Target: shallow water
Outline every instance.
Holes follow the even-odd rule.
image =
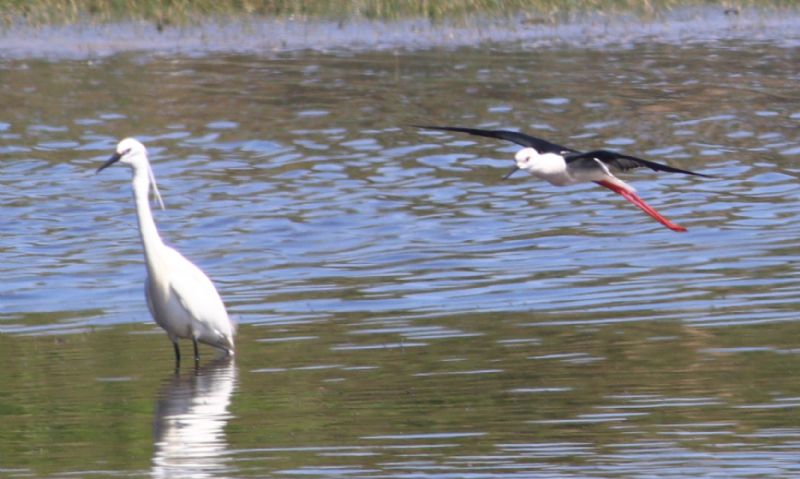
[[[86,60],[7,59],[0,62],[0,202],[0,274],[0,476],[524,478],[633,477],[796,477],[800,472],[800,401],[797,311],[798,155],[797,37],[703,42],[641,41],[591,51],[574,47],[535,49],[522,44],[407,51],[352,51],[190,55],[130,53]],[[127,171],[120,166],[93,175],[120,137],[134,134],[148,145],[167,210],[155,212],[162,235],[212,276],[240,328],[236,362],[214,362],[206,348],[201,369],[173,372],[171,345],[149,320],[142,292],[144,274]],[[711,179],[639,172],[625,176],[648,202],[690,232],[671,233],[613,193],[590,186],[555,188],[521,174],[501,182],[516,147],[500,142],[415,130],[414,123],[517,128],[582,149],[603,146],[716,176]]]

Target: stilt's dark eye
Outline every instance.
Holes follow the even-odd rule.
[[[124,156],[130,152],[131,150],[131,148],[129,148],[125,150],[120,154],[120,156]]]

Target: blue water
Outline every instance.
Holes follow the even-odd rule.
[[[626,42],[589,49],[522,42],[408,50],[354,49],[174,53],[132,52],[78,58],[11,55],[0,61],[0,236],[0,360],[0,474],[195,477],[730,477],[797,477],[797,318],[798,156],[797,35],[776,31],[762,37],[725,36],[682,43],[674,38],[640,35]],[[127,169],[119,165],[94,175],[120,138],[133,134],[146,144],[167,209],[154,212],[162,237],[209,273],[240,327],[236,363],[209,364],[197,372],[172,373],[171,346],[149,318],[143,297],[144,272]],[[519,129],[578,149],[609,148],[715,176],[703,178],[638,171],[623,175],[646,201],[689,232],[668,230],[610,191],[591,185],[556,188],[520,173],[503,182],[516,148],[503,142],[415,129],[417,123]]]

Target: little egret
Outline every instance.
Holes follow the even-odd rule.
[[[96,174],[116,162],[126,163],[133,171],[132,186],[136,207],[140,235],[143,246],[147,272],[145,284],[145,295],[149,309],[155,322],[166,331],[174,346],[176,365],[180,365],[179,338],[189,338],[193,340],[195,362],[199,362],[198,341],[222,350],[231,356],[234,352],[234,329],[220,296],[209,278],[196,266],[174,249],[164,244],[158,233],[148,201],[150,185],[152,183],[156,197],[163,208],[161,199],[144,145],[135,139],[127,138],[117,144],[115,153],[101,166],[97,169]]]

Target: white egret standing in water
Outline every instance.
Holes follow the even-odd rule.
[[[145,146],[134,138],[126,138],[118,144],[115,153],[96,171],[99,172],[118,161],[129,165],[133,172],[132,184],[147,272],[145,291],[148,307],[156,323],[166,331],[174,346],[176,365],[180,365],[179,337],[193,340],[195,362],[199,361],[198,342],[218,348],[230,355],[234,352],[234,329],[219,294],[210,280],[201,270],[174,249],[164,244],[158,233],[148,201],[150,184],[152,183],[156,197],[163,209],[163,204],[149,163]]]

